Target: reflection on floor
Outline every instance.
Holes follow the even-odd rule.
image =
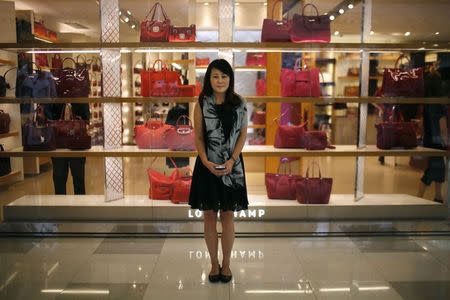
[[[365,164],[365,171],[364,192],[370,194],[408,194],[416,197],[422,172],[411,168],[408,157],[386,158],[386,165],[380,165],[376,157],[367,157]],[[332,194],[352,194],[354,190],[356,159],[351,157],[323,157],[319,158],[303,158],[303,175],[308,164],[313,159],[320,162],[322,175],[333,178]],[[54,193],[52,179],[51,166],[47,171],[35,176],[27,177],[25,181],[8,186],[0,186],[0,205],[4,205],[24,195],[50,195]],[[148,193],[148,181],[146,169],[151,165],[151,158],[147,157],[140,158],[124,158],[125,195],[144,195]],[[87,194],[94,195],[104,194],[104,163],[102,158],[88,158],[86,168],[86,188]],[[264,180],[264,172],[247,172],[248,193],[260,193],[265,191]],[[152,166],[162,171],[164,168],[165,158],[159,158]],[[258,166],[251,165],[263,162],[256,159],[250,159],[247,170],[257,170]],[[434,196],[434,186],[426,190],[425,198],[431,200]],[[73,194],[72,178],[69,176],[67,187],[68,194]],[[293,162],[293,171],[298,174],[298,163]],[[443,192],[446,196],[447,184],[443,184]]]
[[[233,281],[228,284],[219,283],[213,284],[208,281],[207,276],[210,268],[208,251],[202,238],[123,238],[119,239],[85,238],[0,238],[0,299],[200,299],[408,299],[450,299],[450,237],[387,237],[237,238],[232,253],[232,263]]]

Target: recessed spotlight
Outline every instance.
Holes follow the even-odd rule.
[[[338,36],[339,35],[339,31],[335,31],[334,34],[336,36]]]
[[[208,6],[209,4],[210,3],[206,2],[205,1],[204,6]]]
[[[134,24],[130,26],[132,27],[131,28],[133,29],[137,26]]]
[[[240,4],[241,3],[237,2],[236,1],[235,6],[239,6]]]
[[[433,44],[434,47],[438,47],[440,45],[438,44]]]
[[[435,32],[435,35],[439,35],[441,33],[439,32]]]
[[[263,2],[265,3],[262,5],[267,6],[267,2]]]
[[[127,14],[130,15],[131,15],[131,13],[128,9],[127,11]]]
[[[327,11],[326,13],[325,11],[324,15],[328,15]]]
[[[330,15],[329,19],[332,21],[335,20],[335,16],[334,15]]]
[[[410,36],[411,33],[408,31],[403,34],[406,36]]]
[[[124,20],[125,22],[129,22],[129,18],[127,17],[125,17]]]
[[[119,10],[119,17],[122,13],[121,10],[120,12]]]
[[[348,7],[349,9],[353,9],[354,7],[354,5],[353,4],[349,4]]]
[[[345,11],[342,7],[340,10],[339,8],[339,13],[342,14],[344,14]]]
[[[374,30],[370,31],[370,35],[374,35],[376,33],[373,31]]]

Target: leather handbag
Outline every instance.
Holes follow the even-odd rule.
[[[175,126],[172,126],[166,133],[166,138],[168,149],[174,151],[192,151],[196,149],[195,140],[195,132],[191,121],[188,116],[182,114],[177,120]],[[179,124],[183,120],[187,120],[187,124]]]
[[[304,64],[302,60],[298,59],[295,63],[294,69],[283,68],[280,75],[281,87],[281,95],[284,97],[320,97],[321,95],[320,81],[319,76],[320,72],[318,68],[308,68],[306,64]]]
[[[59,54],[54,54],[51,60],[52,64],[51,66],[51,70],[53,74],[55,77],[59,77],[60,71],[63,67],[63,62]]]
[[[196,66],[208,66],[210,62],[210,61],[209,57],[203,58],[198,58],[197,56],[196,61]]]
[[[291,28],[292,24],[292,20],[273,20],[274,10],[277,3],[282,3],[282,0],[278,0],[278,1],[274,3],[272,10],[272,19],[264,19],[262,28],[261,37],[261,42],[290,42],[290,37],[289,32]]]
[[[423,68],[399,68],[398,65],[399,61],[403,58],[405,58],[409,61],[408,57],[404,55],[400,55],[395,64],[394,68],[388,68],[384,69],[382,85],[381,92],[382,96],[389,97],[403,96],[406,97],[424,97],[424,74]]]
[[[306,122],[302,123],[299,125],[279,125],[277,120],[278,127],[276,131],[274,146],[276,148],[305,148],[304,138],[303,137],[305,132]]]
[[[377,132],[377,147],[381,149],[390,149],[395,147],[399,147],[408,149],[417,147],[418,143],[417,140],[417,136],[416,132],[417,126],[414,122],[404,122],[401,113],[399,115],[400,120],[394,120],[396,114],[394,113],[395,105],[392,109],[391,116],[388,121],[379,123],[375,125]]]
[[[172,186],[175,179],[178,175],[178,168],[175,169],[170,176],[165,175],[166,172],[162,173],[152,168],[152,164],[157,159],[155,158],[152,162],[150,166],[147,170],[148,177],[149,181],[149,198],[155,200],[170,200],[172,193]]]
[[[303,43],[316,42],[329,43],[331,38],[330,24],[330,20],[328,15],[320,15],[316,6],[310,3],[303,6],[302,15],[294,14],[292,21],[292,25],[289,31],[290,41],[297,43]],[[305,16],[305,8],[309,6],[313,7],[316,12],[316,16]]]
[[[70,67],[65,67],[59,70],[59,76],[56,80],[56,88],[58,97],[63,98],[88,97],[90,92],[90,88],[89,73],[87,67],[81,64],[77,67],[72,68]],[[63,63],[67,61],[72,61],[76,65],[77,63],[71,58],[64,58]]]
[[[266,53],[253,53],[250,52],[246,53],[246,66],[266,66],[267,62],[266,55]]]
[[[321,174],[320,166],[317,162],[313,162],[313,163],[309,165],[306,172],[306,176],[301,178],[297,179],[296,184],[296,195],[297,201],[301,204],[328,204],[330,198],[332,186],[333,178],[323,178]],[[319,177],[314,177],[314,171],[312,174],[313,177],[309,177],[309,170],[312,165],[313,168],[316,164],[318,168]]]
[[[47,54],[40,53],[36,53],[38,54],[35,54],[35,63],[40,67],[49,67],[48,58],[47,59]]]
[[[47,120],[42,112],[42,107],[38,106],[35,113],[33,114],[33,118],[31,121],[30,119],[22,125],[22,143],[24,151],[50,151],[56,149],[56,134],[55,129]]]
[[[146,124],[142,125],[138,125],[134,127],[135,135],[135,141],[139,149],[167,149],[167,144],[166,135],[172,126],[164,124],[162,121],[157,121],[149,120]]]
[[[79,117],[75,117],[72,112],[71,105],[66,103],[62,110],[61,115],[59,120],[51,121],[51,125],[55,128],[56,136],[56,147],[61,148],[78,149],[78,150],[91,148],[91,138],[87,132],[87,122]],[[69,115],[67,119],[65,118],[67,113]]]
[[[152,69],[148,70],[141,70],[141,95],[145,97],[151,96],[162,97],[172,97],[177,96],[179,92],[178,87],[181,83],[179,75],[176,71],[170,71],[166,65],[163,61],[158,59],[154,63]],[[156,63],[160,63],[161,67],[160,70],[156,70]]]
[[[10,127],[11,119],[9,114],[0,109],[0,134],[4,134],[9,132],[10,131]]]
[[[145,18],[141,23],[140,28],[140,42],[167,42],[169,39],[170,24],[170,20],[167,15],[162,5],[157,1],[152,7],[149,12]],[[155,19],[155,14],[157,13],[158,7],[162,15],[162,20]]]
[[[196,85],[179,85],[178,87],[177,85],[178,95],[176,96],[183,97],[194,97],[196,93]]]
[[[264,111],[254,111],[252,115],[251,121],[252,119],[253,124],[257,125],[261,125],[266,124],[266,112]]]
[[[257,79],[256,82],[256,96],[266,96],[266,79]]]
[[[335,146],[330,145],[327,138],[326,132],[322,131],[306,131],[303,135],[303,139],[305,148],[308,150],[323,150],[327,148],[334,149],[335,149]]]
[[[171,202],[176,204],[183,203],[188,203],[192,179],[192,171],[189,167],[179,168],[176,165],[175,161],[170,157],[171,162],[175,166],[176,170],[174,173],[176,172],[172,186],[172,192],[170,198]]]
[[[289,170],[288,174],[281,174],[280,169],[282,162],[288,162],[283,159],[280,162],[277,173],[265,173],[265,183],[267,194],[269,199],[273,199],[296,200],[296,181],[302,177],[297,175],[292,175],[291,170],[290,164],[288,163],[285,165],[289,166]]]
[[[170,26],[169,41],[170,42],[195,42],[196,38],[196,25],[193,24],[188,27],[180,27]]]
[[[8,175],[10,172],[11,174],[11,162],[9,157],[0,157],[0,177],[3,176]],[[0,151],[3,152],[5,151],[3,146],[4,145],[0,144]]]

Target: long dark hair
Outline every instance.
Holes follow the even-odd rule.
[[[213,91],[210,79],[212,70],[213,68],[218,70],[222,72],[227,75],[230,79],[228,88],[225,93],[224,105],[229,106],[236,106],[241,103],[241,99],[234,91],[234,73],[232,68],[230,64],[224,59],[216,59],[210,63],[207,69],[204,79],[203,88],[199,96],[199,102],[203,101],[205,96],[212,96],[214,91]]]

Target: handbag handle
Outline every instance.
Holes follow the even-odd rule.
[[[77,55],[76,59],[76,63],[79,64],[83,63],[86,64],[87,64],[87,60],[85,56],[83,55]],[[81,57],[84,61],[83,62],[79,62],[79,60]]]
[[[395,122],[396,120],[396,112],[398,111],[399,120],[397,121],[404,122],[404,119],[402,114],[400,110],[398,108],[400,107],[397,105],[393,105],[391,109],[391,114],[389,118],[389,122]]]
[[[153,69],[156,70],[156,67],[155,67],[158,62],[160,63],[161,69],[162,70],[168,70],[166,63],[162,60],[161,59],[157,59],[157,61],[156,59],[153,65]]]
[[[309,4],[304,5],[302,10],[302,14],[304,17],[305,13],[305,8],[309,6],[313,7],[316,12],[316,15],[318,18],[319,14],[317,7],[313,4],[311,3],[307,3]]]
[[[273,5],[272,9],[272,13],[271,18],[273,21],[274,11],[274,10],[276,6],[278,3],[282,3],[282,0],[277,0]]]
[[[406,55],[405,54],[401,54],[397,59],[395,63],[395,66],[393,66],[397,69],[398,68],[398,64],[402,59],[406,59],[408,62],[408,66],[412,65],[411,64],[410,58]]]
[[[64,62],[67,60],[72,61],[75,66],[76,66],[77,62],[72,58],[69,57],[65,58],[62,62],[62,68],[64,68]]]
[[[288,163],[287,164],[289,168],[285,171],[288,171],[288,175],[292,175],[292,171],[291,164],[290,164],[288,159],[286,158],[280,158],[280,161],[277,171],[278,174],[281,174],[280,169],[282,164]]]
[[[70,103],[65,103],[63,108],[61,112],[60,119],[60,120],[64,120],[66,115],[65,114],[67,108],[70,113],[70,119],[68,120],[73,120],[75,119],[73,114],[72,107]]]
[[[322,178],[320,166],[318,162],[314,161],[309,164],[307,169],[305,178],[310,178],[309,176],[309,170],[311,166],[312,172],[312,176],[311,178],[314,178],[314,166],[317,166],[319,172],[319,176],[320,180]]]
[[[177,120],[175,124],[176,127],[178,127],[180,119],[181,120],[188,120],[188,124],[186,125],[190,125],[188,126],[193,127],[191,119],[187,116],[185,115],[181,115]]]
[[[148,20],[153,21],[156,13],[157,8],[160,8],[161,11],[165,21],[166,20],[168,19],[168,18],[166,13],[162,5],[158,2],[156,2],[152,7],[149,12],[146,16],[144,20]],[[151,19],[148,18],[151,13],[152,15]]]

